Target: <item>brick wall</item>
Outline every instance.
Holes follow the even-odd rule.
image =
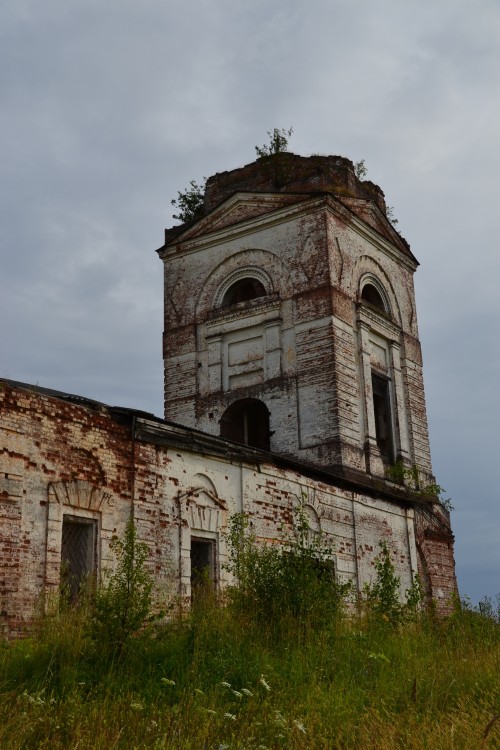
[[[98,532],[97,569],[112,568],[114,561],[109,544],[114,535],[121,535],[132,511],[139,536],[149,547],[148,563],[157,580],[157,595],[162,599],[176,595],[190,598],[190,549],[192,537],[212,540],[216,546],[217,580],[221,586],[229,579],[224,567],[228,552],[224,535],[231,514],[242,511],[248,514],[258,539],[278,542],[283,528],[291,533],[294,511],[301,505],[332,547],[337,575],[359,587],[372,580],[379,539],[387,540],[404,593],[417,569],[431,581],[431,592],[441,608],[446,606],[455,585],[451,534],[446,531],[446,519],[435,522],[415,513],[409,502],[397,502],[388,491],[359,492],[354,485],[314,474],[312,470],[275,462],[270,455],[124,410],[112,409],[61,394],[53,395],[2,381],[0,391],[0,433],[2,441],[0,460],[0,609],[3,625],[13,634],[25,632],[41,607],[57,595],[60,574],[62,522],[65,516],[96,521]]]

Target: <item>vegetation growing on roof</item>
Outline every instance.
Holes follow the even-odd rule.
[[[289,129],[283,128],[274,128],[273,131],[268,131],[269,140],[268,144],[264,144],[260,147],[255,145],[255,148],[258,158],[269,156],[288,151],[288,144],[294,129],[291,126]]]
[[[182,191],[178,191],[178,198],[172,199],[171,204],[178,209],[177,213],[173,214],[173,218],[184,223],[193,221],[202,217],[204,212],[204,198],[206,182],[206,178],[203,178],[203,182],[199,184],[194,180],[190,181],[189,186]]]
[[[454,510],[451,499],[445,497],[446,491],[442,486],[436,483],[422,484],[419,470],[417,465],[406,466],[400,458],[393,464],[386,467],[385,472],[386,478],[395,483],[406,487],[423,499],[438,502],[448,511]]]

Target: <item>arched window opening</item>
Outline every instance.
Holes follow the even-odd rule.
[[[266,291],[262,283],[257,279],[248,277],[239,280],[232,284],[225,294],[222,303],[222,307],[227,307],[238,303],[252,300],[266,295]]]
[[[256,399],[244,399],[235,402],[225,411],[220,421],[220,433],[221,437],[254,447],[269,450],[270,446],[269,412],[265,404]]]
[[[386,311],[386,307],[383,300],[381,295],[375,286],[368,283],[363,286],[362,293],[361,297],[362,301],[375,308],[385,313]]]

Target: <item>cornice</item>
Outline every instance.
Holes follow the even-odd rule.
[[[276,320],[280,319],[280,300],[274,300],[271,302],[265,302],[249,307],[248,303],[243,303],[227,308],[220,308],[213,312],[205,321],[208,330],[215,329],[219,330],[221,326],[236,321],[240,321],[243,317],[245,321],[245,326],[256,325],[260,323],[267,323],[272,320]],[[255,317],[255,322],[252,321]]]
[[[375,332],[382,332],[391,340],[398,342],[401,334],[401,328],[386,316],[375,311],[360,303],[357,303],[356,317],[359,324],[363,324]]]

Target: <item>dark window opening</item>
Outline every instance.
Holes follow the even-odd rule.
[[[76,601],[80,592],[95,574],[96,569],[97,525],[95,520],[68,516],[64,516],[62,530],[61,563],[61,588],[70,601]]]
[[[222,304],[222,307],[227,307],[238,303],[252,300],[266,295],[266,291],[262,283],[256,279],[252,278],[243,278],[234,283],[227,291],[224,296]]]
[[[336,578],[335,570],[333,561],[325,560],[315,560],[313,566],[317,579],[319,582],[328,581],[335,582]]]
[[[389,380],[372,373],[373,404],[375,421],[376,439],[382,458],[387,463],[392,463],[394,459],[392,432],[392,424],[389,389]]]
[[[375,308],[385,313],[386,309],[384,302],[381,295],[374,285],[370,284],[365,284],[363,288],[361,297],[362,301]]]
[[[269,412],[265,404],[256,399],[245,399],[233,403],[224,413],[220,421],[220,435],[225,438],[257,448],[269,450],[270,446]]]
[[[306,571],[311,574],[311,577],[319,582],[328,581],[336,581],[336,573],[333,560],[319,559],[316,557],[308,555],[306,557],[296,553],[286,551],[283,553],[286,557],[289,568],[296,568],[298,574],[304,573]]]
[[[191,538],[191,550],[190,554],[191,564],[191,594],[193,600],[203,591],[213,590],[215,581],[215,541],[203,539]]]

